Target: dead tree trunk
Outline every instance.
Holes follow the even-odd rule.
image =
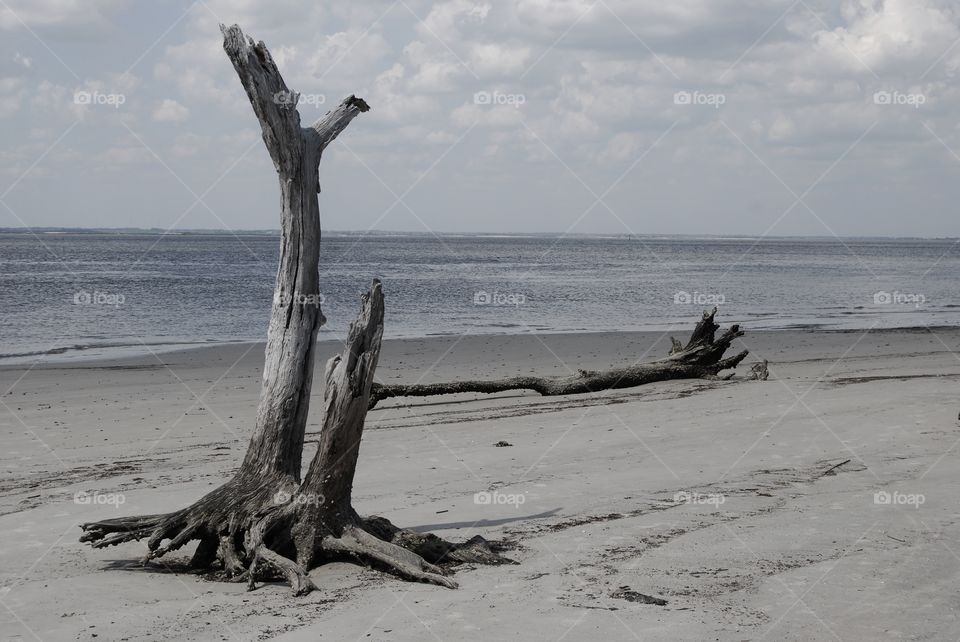
[[[383,295],[378,282],[364,299],[361,315],[353,325],[343,355],[330,361],[326,370],[325,415],[320,447],[301,485],[300,474],[315,355],[316,334],[324,319],[319,304],[318,261],[320,240],[318,167],[323,150],[356,116],[370,108],[362,99],[351,96],[310,127],[301,128],[296,94],[289,91],[263,42],[255,44],[236,25],[223,29],[224,48],[239,77],[262,128],[263,139],[278,173],[281,195],[281,251],[267,341],[262,387],[255,428],[243,463],[230,481],[183,510],[168,514],[121,518],[83,524],[83,540],[99,548],[148,537],[148,553],[143,562],[177,549],[193,540],[200,540],[191,565],[206,569],[219,558],[227,576],[247,575],[252,586],[260,563],[284,573],[297,593],[309,591],[313,586],[306,574],[322,552],[358,556],[377,561],[407,578],[455,586],[434,563],[466,560],[501,562],[480,540],[457,545],[400,530],[381,518],[361,519],[351,507],[350,496],[360,440],[383,329]]]
[[[729,378],[732,374],[720,378],[720,371],[735,368],[748,354],[747,349],[729,358],[722,358],[734,339],[744,334],[737,325],[733,325],[718,337],[714,336],[719,327],[714,320],[717,309],[704,313],[686,346],[671,336],[673,348],[666,358],[654,362],[603,371],[579,370],[577,374],[565,377],[549,377],[521,376],[495,380],[470,380],[442,383],[406,385],[398,384],[374,384],[370,398],[370,408],[374,407],[379,401],[394,397],[413,397],[460,393],[494,393],[522,389],[535,391],[544,396],[577,394],[633,387],[659,381],[698,378],[712,379]]]

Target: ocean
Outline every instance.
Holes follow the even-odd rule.
[[[383,281],[386,298],[386,337],[416,337],[486,333],[546,333],[631,330],[689,330],[703,309],[718,305],[721,324],[740,323],[748,330],[818,327],[843,329],[956,325],[960,320],[960,250],[956,239],[719,238],[527,235],[522,236],[324,233],[321,250],[321,290],[327,323],[319,337],[340,338],[359,308],[359,295],[375,276]],[[3,320],[0,341],[0,363],[37,359],[41,354],[61,358],[163,349],[175,345],[264,339],[279,251],[279,236],[270,233],[30,232],[25,230],[0,232],[0,314]]]

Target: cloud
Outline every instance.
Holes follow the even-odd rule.
[[[956,23],[956,8],[938,7],[932,3],[914,0],[859,0],[844,4],[844,14],[847,24],[829,30],[825,29],[814,34],[814,42],[837,63],[850,67],[859,63],[875,74],[892,68],[903,67],[913,61],[933,61],[935,56],[945,51],[960,38],[960,31]]]
[[[12,77],[7,78],[0,78],[0,118],[4,118],[9,117],[18,112],[26,94],[23,79]]]
[[[471,45],[469,54],[470,66],[480,76],[500,76],[515,75],[524,71],[531,56],[531,48],[524,46],[514,46],[488,42]]]
[[[93,1],[89,20],[73,1],[7,1],[65,62],[91,76],[77,81],[6,13],[0,12],[0,28],[9,30],[9,50],[0,63],[0,117],[22,124],[14,138],[41,127],[56,136],[77,117],[83,124],[70,135],[89,157],[105,148],[100,160],[118,165],[140,156],[123,137],[131,125],[151,148],[170,155],[185,176],[226,169],[249,150],[250,163],[268,164],[246,96],[223,50],[217,23],[239,23],[250,36],[265,41],[291,89],[326,100],[300,106],[302,121],[309,122],[353,92],[373,106],[331,150],[321,172],[336,172],[339,190],[368,194],[382,189],[366,167],[399,192],[429,169],[436,195],[417,206],[418,215],[431,227],[481,229],[486,218],[466,192],[444,189],[461,181],[492,186],[519,202],[536,203],[545,185],[571,182],[572,173],[591,186],[606,187],[647,153],[632,175],[657,177],[618,185],[625,203],[644,202],[646,211],[678,211],[677,216],[651,220],[637,209],[636,229],[696,218],[705,201],[724,202],[732,212],[749,197],[751,212],[780,209],[781,182],[806,187],[827,169],[839,178],[847,166],[858,170],[835,185],[835,216],[854,219],[863,176],[879,184],[903,186],[915,202],[923,202],[928,183],[902,180],[904,168],[934,177],[953,161],[944,144],[960,153],[960,131],[953,111],[960,97],[960,7],[948,0],[675,0],[657,3],[626,0],[428,0],[301,3],[297,1],[214,0],[164,12],[165,25],[150,25],[131,11],[130,38],[105,40],[110,56],[99,57],[54,35],[70,20],[81,21],[83,34],[118,19],[114,2]],[[123,107],[73,104],[76,91],[124,94]],[[717,231],[763,232],[757,218],[732,221],[703,217]],[[552,230],[556,220],[527,207],[528,218],[504,223]],[[169,140],[169,124],[188,120],[193,131]],[[250,142],[217,152],[245,127],[251,132]],[[143,56],[135,72],[152,73],[146,83],[120,72]],[[248,184],[223,177],[223,191],[241,193]],[[903,104],[876,102],[876,92],[908,97]],[[706,100],[677,102],[678,91]],[[143,55],[169,24],[175,26]],[[390,216],[379,224],[390,230]]]
[[[0,29],[11,31],[21,29],[25,26],[35,29],[45,29],[69,27],[74,36],[103,31],[110,25],[110,13],[123,3],[118,0],[85,0],[81,2],[74,0],[5,0],[0,7]]]
[[[164,99],[160,105],[153,111],[153,119],[160,122],[183,122],[189,117],[189,110],[178,102],[172,99]]]

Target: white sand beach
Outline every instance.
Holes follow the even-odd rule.
[[[960,566],[957,381],[960,376],[960,330],[750,332],[746,327],[747,365],[762,357],[770,361],[770,381],[676,381],[596,394],[549,398],[525,393],[387,401],[367,415],[353,501],[358,510],[459,541],[477,534],[504,545],[516,565],[457,568],[458,590],[411,583],[349,563],[328,564],[310,572],[320,591],[293,599],[286,584],[269,583],[248,594],[244,585],[216,582],[182,571],[193,545],[142,568],[143,541],[97,551],[79,542],[81,522],[113,516],[170,511],[188,504],[228,478],[241,459],[254,422],[263,344],[234,344],[120,359],[0,367],[0,451],[3,463],[0,485],[0,627],[3,639],[92,640],[266,639],[317,640],[531,639],[536,640],[808,640],[957,639]],[[660,334],[606,334],[442,338],[385,342],[377,375],[380,381],[424,382],[610,367],[663,356],[670,342]],[[308,440],[316,439],[321,391],[318,376]],[[336,341],[321,341],[318,366],[340,348]],[[667,600],[661,605],[631,601],[638,593]],[[308,443],[304,465],[317,446]]]

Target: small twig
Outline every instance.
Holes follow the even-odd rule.
[[[833,473],[834,470],[850,462],[852,459],[847,459],[829,468],[816,477],[819,478],[827,475]]]

